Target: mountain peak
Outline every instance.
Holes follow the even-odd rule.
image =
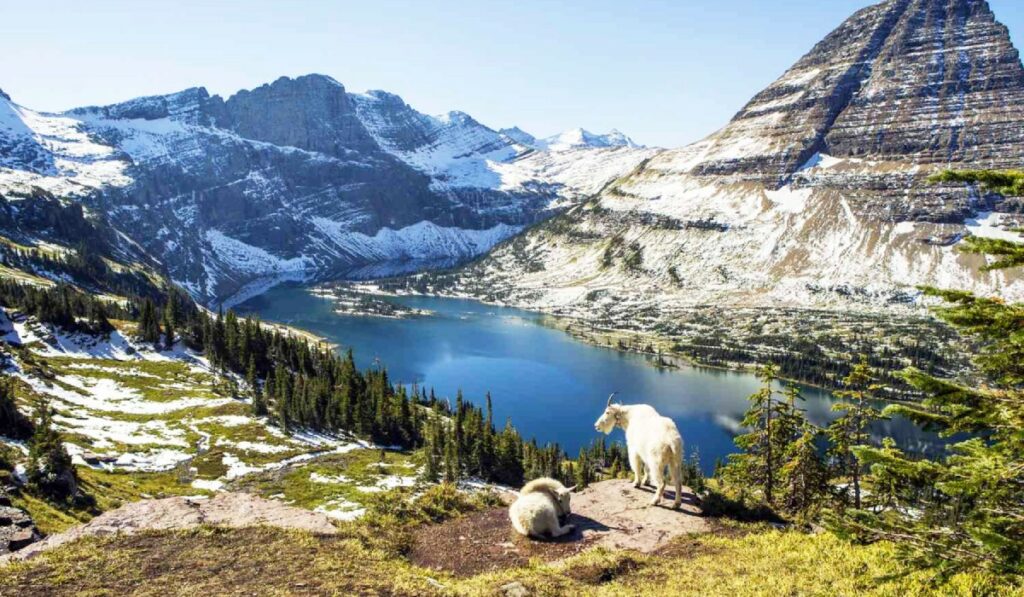
[[[0,97],[9,101],[12,101],[10,96],[5,92],[1,88],[0,91]]]
[[[192,123],[205,122],[204,111],[212,97],[204,87],[193,87],[181,91],[163,95],[146,96],[107,106],[90,106],[72,109],[68,113],[73,115],[100,114],[104,117],[112,119],[139,120],[156,120],[164,118]]]
[[[599,148],[622,147],[638,148],[642,147],[627,136],[615,129],[605,134],[596,134],[581,128],[575,128],[540,141],[544,148],[554,151],[583,148]]]
[[[1019,137],[1004,125],[1024,120],[1024,69],[1006,27],[999,23],[985,0],[891,0],[858,11],[822,40],[781,77],[758,94],[725,127],[708,138],[678,152],[677,165],[698,174],[728,174],[779,186],[816,153],[847,157],[899,158],[924,163],[985,160],[991,167],[1008,167],[1019,163],[1022,154]]]
[[[517,126],[514,126],[509,128],[501,128],[498,132],[517,144],[523,145],[529,147],[535,147],[538,141],[534,136],[524,131]]]

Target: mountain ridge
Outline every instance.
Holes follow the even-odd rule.
[[[856,12],[743,107],[722,129],[691,145],[658,153],[609,185],[598,196],[497,247],[488,256],[448,276],[426,277],[430,288],[553,313],[611,329],[629,328],[676,338],[706,336],[708,309],[803,309],[892,315],[916,313],[927,304],[917,285],[943,286],[1016,300],[1024,299],[1024,281],[1019,274],[983,272],[984,259],[957,252],[956,246],[968,233],[1023,240],[1013,229],[1021,225],[1021,201],[962,185],[928,182],[928,177],[947,168],[1004,168],[1024,161],[1024,68],[1004,26],[998,23],[986,2],[979,0],[890,0]]]
[[[383,256],[403,262],[451,262],[476,256],[499,240],[574,203],[645,158],[649,152],[582,150],[554,156],[518,145],[463,113],[452,112],[439,119],[421,114],[390,93],[352,94],[331,77],[318,74],[284,78],[223,98],[200,87],[103,106],[90,106],[53,114],[32,111],[4,98],[0,104],[0,194],[17,195],[37,187],[60,196],[76,197],[85,205],[109,216],[113,225],[128,232],[167,264],[170,275],[203,302],[218,303],[281,277],[304,279],[342,275],[347,269],[374,264]]]

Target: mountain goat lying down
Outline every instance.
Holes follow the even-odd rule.
[[[665,488],[664,469],[668,467],[675,490],[673,509],[681,505],[681,486],[683,442],[676,425],[671,419],[662,416],[650,405],[632,405],[612,404],[614,393],[609,396],[605,411],[595,424],[597,430],[609,435],[615,427],[621,427],[626,434],[629,463],[634,475],[634,486],[638,488],[648,479],[656,489],[651,505],[658,505]]]
[[[556,480],[548,478],[540,478],[529,482],[521,489],[515,502],[510,506],[509,515],[514,529],[522,535],[536,538],[557,537],[573,532],[574,525],[562,525],[570,514],[570,494],[576,487],[567,488]]]

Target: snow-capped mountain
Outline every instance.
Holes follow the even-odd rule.
[[[922,284],[965,289],[1015,300],[1024,300],[1024,279],[1017,273],[980,271],[984,259],[957,251],[957,244],[967,233],[1022,240],[1013,229],[1022,223],[1020,200],[985,195],[962,185],[933,185],[926,177],[944,168],[1019,167],[1024,161],[1024,68],[1007,32],[983,0],[890,0],[857,12],[749,103],[723,129],[690,146],[656,154],[593,199],[503,245],[454,280],[459,290],[489,299],[596,320],[665,329],[689,310],[703,306],[816,308],[886,312],[914,306]]]
[[[620,147],[639,148],[643,147],[624,134],[614,128],[608,134],[594,134],[579,127],[535,142],[533,146],[539,149],[545,149],[555,151],[562,151],[583,148],[601,148]]]
[[[382,261],[444,262],[475,257],[503,239],[598,190],[605,183],[628,172],[652,153],[641,149],[584,149],[552,155],[515,142],[458,111],[434,118],[415,111],[397,96],[383,92],[350,95],[339,82],[323,75],[307,75],[241,91],[225,99],[198,88],[106,106],[81,108],[60,114],[40,113],[0,96],[0,194],[25,194],[38,187],[61,197],[74,197],[98,212],[164,262],[171,276],[202,300],[213,301],[252,291],[268,278],[328,276]]]

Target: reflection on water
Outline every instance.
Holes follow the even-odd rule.
[[[389,300],[433,312],[432,316],[400,320],[335,314],[330,300],[311,295],[305,287],[279,286],[239,306],[240,311],[259,314],[263,319],[287,323],[315,332],[346,349],[351,347],[361,368],[381,362],[397,382],[433,387],[439,396],[453,397],[460,387],[468,400],[482,404],[486,391],[492,393],[496,422],[500,425],[508,417],[525,436],[560,443],[571,455],[598,436],[592,427],[610,393],[616,390],[624,403],[645,402],[676,421],[690,452],[698,448],[705,470],[734,450],[733,438],[748,404],[746,398],[757,389],[758,380],[751,374],[703,368],[657,369],[645,357],[584,344],[561,332],[541,325],[538,314],[511,308],[494,307],[467,300],[429,297],[403,297]],[[873,429],[875,436],[893,436],[907,449],[929,453],[939,448],[938,440],[904,419],[881,422]],[[805,406],[812,421],[822,425],[835,415],[830,411],[834,400],[826,391],[804,388]],[[621,430],[611,436],[622,440]]]

